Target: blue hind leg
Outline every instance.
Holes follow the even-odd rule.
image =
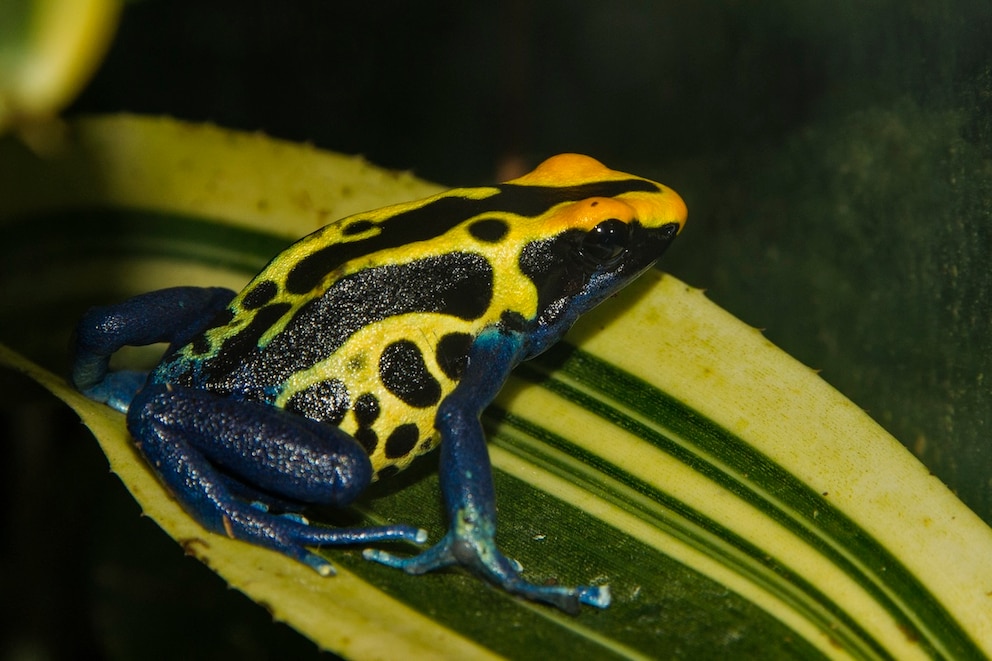
[[[425,531],[403,525],[356,529],[331,529],[311,525],[301,515],[269,513],[264,503],[285,502],[346,505],[366,487],[371,478],[371,465],[365,452],[354,439],[334,427],[289,414],[275,407],[147,381],[147,374],[134,372],[107,372],[111,354],[124,346],[169,342],[171,351],[185,344],[208,325],[229,304],[235,293],[227,289],[182,287],[151,292],[116,305],[90,309],[78,324],[74,338],[73,384],[82,392],[127,414],[128,428],[142,453],[185,510],[208,529],[283,552],[325,575],[333,573],[330,563],[305,547],[401,540],[422,544],[426,539]]]
[[[124,346],[139,346],[165,342],[174,347],[183,345],[210,322],[218,312],[226,307],[235,294],[230,289],[218,288],[177,287],[144,294],[115,305],[90,308],[77,325],[72,342],[74,356],[72,379],[74,386],[89,397],[125,413],[137,390],[144,384],[147,375],[141,372],[123,371],[107,373],[111,355]]]
[[[334,572],[326,560],[305,547],[313,547],[401,540],[420,544],[426,541],[426,531],[404,525],[347,529],[329,528],[313,525],[301,516],[275,514],[232,493],[232,475],[242,497],[247,484],[289,501],[340,506],[348,504],[369,485],[372,474],[370,461],[359,443],[336,427],[318,423],[265,404],[220,397],[208,392],[150,383],[137,395],[128,412],[128,426],[141,451],[185,510],[210,530],[282,552],[326,575]]]

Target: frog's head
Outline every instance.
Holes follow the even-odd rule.
[[[544,212],[531,219],[532,235],[520,249],[519,265],[521,270],[535,285],[538,297],[535,334],[536,350],[543,350],[541,336],[547,336],[547,344],[566,331],[576,318],[633,280],[656,262],[684,225],[687,215],[686,205],[675,191],[653,181],[611,170],[592,158],[575,154],[563,154],[547,160],[531,173],[501,186],[503,195],[540,190],[545,199]]]

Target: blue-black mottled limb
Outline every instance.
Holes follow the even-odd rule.
[[[137,296],[118,304],[92,308],[86,312],[76,327],[72,341],[73,362],[72,381],[76,388],[97,400],[108,403],[121,410],[126,410],[128,402],[144,380],[140,372],[124,372],[108,375],[108,368],[111,355],[124,346],[138,346],[167,342],[174,348],[182,345],[209,324],[216,314],[227,306],[236,294],[232,290],[222,288],[177,287],[155,291]]]
[[[258,503],[346,505],[367,487],[373,474],[367,454],[357,442],[339,429],[268,405],[222,397],[205,391],[145,381],[142,372],[107,372],[110,355],[124,346],[168,342],[172,352],[208,327],[236,295],[228,289],[183,287],[150,292],[116,305],[90,309],[80,322],[75,333],[73,382],[82,392],[127,413],[128,428],[145,457],[180,503],[203,525],[213,531],[280,551],[325,575],[334,573],[328,561],[304,547],[402,540],[418,543],[426,541],[426,532],[407,525],[351,529],[332,529],[310,525],[302,516],[270,513]],[[268,493],[280,494],[274,501]]]
[[[334,572],[329,562],[305,547],[371,543],[402,540],[420,544],[427,540],[425,531],[405,525],[347,529],[328,528],[309,524],[304,518],[271,513],[252,502],[268,502],[266,491],[278,493],[281,500],[341,506],[348,504],[368,486],[372,473],[370,461],[359,443],[340,430],[262,403],[235,400],[200,390],[171,387],[150,383],[136,395],[128,413],[128,428],[148,462],[157,468],[160,477],[183,507],[208,530],[273,549],[308,565],[325,576]]]
[[[400,557],[380,550],[368,549],[364,554],[366,558],[416,574],[454,565],[460,565],[511,593],[533,600],[552,604],[569,613],[576,613],[581,603],[603,608],[610,604],[609,587],[540,585],[526,581],[520,574],[519,564],[503,555],[495,544],[496,511],[492,472],[485,436],[479,417],[482,411],[497,394],[511,371],[525,355],[525,344],[521,335],[494,328],[483,332],[473,345],[461,380],[453,392],[440,404],[436,419],[436,426],[441,435],[440,481],[450,527],[444,538],[421,554],[411,557]]]

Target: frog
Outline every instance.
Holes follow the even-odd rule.
[[[130,437],[168,492],[205,530],[277,551],[329,577],[335,570],[321,548],[362,545],[364,558],[417,575],[457,565],[511,594],[576,614],[583,604],[604,609],[612,602],[608,585],[569,586],[527,580],[519,563],[501,553],[496,543],[496,505],[491,463],[480,417],[518,364],[540,354],[559,340],[580,316],[651,268],[685,225],[687,206],[674,190],[648,179],[616,171],[585,155],[560,153],[526,174],[494,186],[451,189],[428,198],[349,216],[320,228],[277,254],[238,294],[228,288],[180,286],[150,292],[84,312],[74,332],[71,381],[80,392],[125,414]],[[428,533],[403,522],[363,527],[336,527],[309,521],[307,507],[347,508],[373,483],[391,477],[437,447],[439,488],[449,530],[427,549]],[[122,347],[166,343],[160,362],[148,372],[110,369],[110,357]],[[413,555],[376,548],[395,541],[422,547]]]

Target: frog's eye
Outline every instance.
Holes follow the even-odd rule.
[[[617,219],[609,219],[598,224],[585,235],[580,246],[580,254],[587,259],[602,267],[612,266],[624,253],[628,245],[629,239],[629,225]]]

